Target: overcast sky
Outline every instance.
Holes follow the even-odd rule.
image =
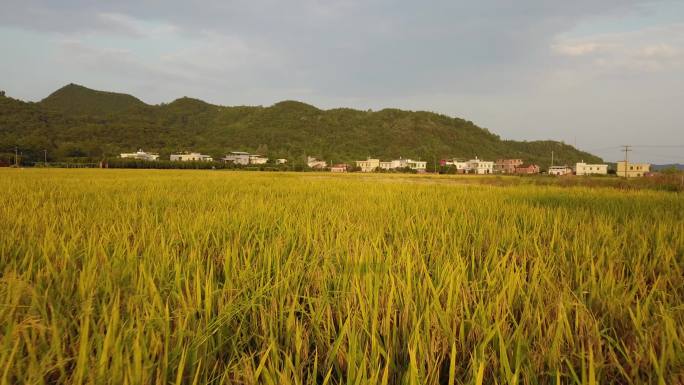
[[[507,139],[525,140],[548,139],[562,140],[613,161],[620,158],[619,144],[636,145],[632,158],[657,163],[684,162],[684,0],[537,0],[427,1],[356,0],[343,1],[289,0],[194,1],[180,0],[125,0],[111,1],[61,0],[1,0],[0,5],[0,89],[19,99],[38,101],[66,83],[78,83],[91,88],[129,93],[154,104],[189,96],[224,105],[267,105],[290,98],[325,108],[345,106],[362,109],[391,107],[434,111],[471,120]]]

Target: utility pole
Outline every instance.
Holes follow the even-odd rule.
[[[47,151],[48,150],[44,149],[44,163],[46,167],[47,165]]]
[[[624,175],[626,179],[628,175],[628,153],[632,151],[631,148],[633,146],[629,145],[624,145],[622,146],[625,154],[624,161]]]
[[[18,149],[15,145],[15,167],[18,167]]]

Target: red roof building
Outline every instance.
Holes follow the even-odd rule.
[[[540,171],[539,165],[531,164],[529,165],[521,165],[517,167],[515,167],[514,172],[517,174],[538,174]]]
[[[494,171],[497,173],[515,173],[516,167],[523,166],[523,161],[520,159],[497,159],[494,166]]]
[[[342,163],[344,164],[336,164],[330,167],[330,171],[333,172],[347,172],[348,170],[349,165]]]

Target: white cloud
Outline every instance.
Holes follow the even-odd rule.
[[[103,30],[108,32],[136,38],[149,38],[162,36],[178,32],[178,27],[168,23],[144,21],[121,13],[109,12],[96,13],[97,24],[100,26],[99,31]]]
[[[232,36],[208,32],[203,32],[192,44],[165,54],[160,57],[161,64],[167,66],[205,76],[217,76],[224,75],[238,71],[248,71],[257,69],[272,68],[282,65],[282,59],[271,46],[260,46],[253,42],[249,42],[237,36]]]
[[[671,45],[666,43],[659,43],[651,45],[645,46],[636,52],[636,56],[645,59],[666,60],[675,58],[679,57],[682,53],[682,49]]]
[[[585,72],[593,67],[603,70],[605,74],[664,71],[677,69],[684,70],[684,24],[676,24],[654,28],[647,28],[623,33],[599,34],[579,39],[575,38],[559,37],[551,46],[551,51],[558,55],[576,59],[564,67],[572,66],[576,70]]]
[[[602,47],[599,43],[593,42],[560,42],[562,43],[557,43],[552,46],[553,51],[562,55],[571,56],[582,56],[593,53],[597,51]]]

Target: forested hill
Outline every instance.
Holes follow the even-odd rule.
[[[601,161],[597,157],[556,141],[537,141],[525,142],[502,140],[496,135],[468,121],[428,112],[387,109],[374,112],[342,108],[326,110],[295,101],[284,101],[269,107],[251,106],[228,107],[212,105],[196,99],[180,98],[168,104],[148,105],[133,96],[92,90],[71,83],[37,103],[26,102],[0,95],[0,153],[9,154],[17,146],[27,159],[43,159],[43,150],[47,148],[49,161],[78,157],[97,159],[139,149],[158,152],[164,157],[179,151],[197,151],[215,156],[238,150],[262,153],[272,158],[283,157],[298,161],[308,154],[336,162],[364,159],[369,156],[385,159],[407,157],[430,160],[449,157],[490,159],[515,157],[547,167],[552,150],[555,154],[556,164],[580,161]]]
[[[140,107],[146,105],[142,101],[130,95],[110,92],[92,90],[85,87],[73,84],[70,84],[54,92],[40,102],[42,106],[68,114],[100,115],[105,114],[120,113],[134,107]]]

